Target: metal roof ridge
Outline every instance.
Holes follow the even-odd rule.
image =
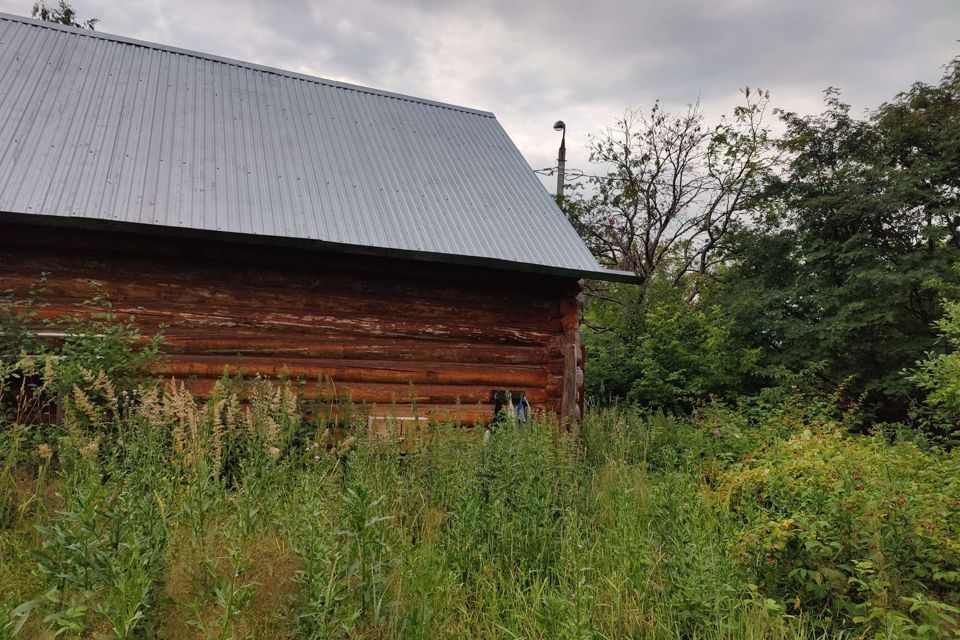
[[[213,54],[88,29],[48,22],[4,12],[0,12],[0,20],[7,20],[63,32],[157,50],[225,64],[351,91],[426,105],[496,119],[493,112],[418,97],[345,82],[333,80]]]

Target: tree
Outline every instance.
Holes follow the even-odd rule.
[[[31,16],[40,20],[75,27],[85,28],[93,30],[100,19],[94,18],[88,19],[82,22],[78,21],[76,17],[76,12],[72,6],[65,0],[59,0],[57,7],[49,7],[44,0],[39,0],[32,6]]]
[[[813,116],[777,111],[786,132],[771,142],[762,121],[767,96],[749,95],[731,123],[706,132],[696,106],[684,116],[668,117],[655,108],[647,118],[626,118],[595,142],[592,159],[612,169],[592,181],[594,195],[567,203],[572,220],[602,261],[638,272],[645,286],[635,293],[610,284],[594,292],[586,314],[595,380],[604,387],[595,391],[663,406],[688,404],[681,399],[750,392],[782,380],[819,381],[826,390],[844,389],[846,399],[860,407],[867,422],[907,420],[916,402],[929,393],[941,419],[954,393],[941,374],[956,363],[956,358],[939,356],[949,350],[949,339],[938,339],[936,327],[952,340],[956,306],[946,305],[950,316],[942,321],[941,292],[960,281],[950,267],[960,256],[960,62],[952,60],[939,84],[917,83],[863,117],[854,117],[835,89],[826,90],[824,112]],[[932,365],[913,377],[904,371],[926,353]]]
[[[756,349],[746,348],[732,336],[734,329],[730,319],[717,302],[718,283],[712,280],[704,282],[695,300],[688,300],[684,289],[674,286],[669,277],[655,276],[643,288],[624,285],[610,291],[618,304],[602,298],[594,298],[586,309],[589,354],[586,360],[586,391],[591,398],[602,401],[620,397],[645,407],[676,411],[689,411],[698,402],[710,397],[733,398],[745,392],[745,387],[757,374],[756,364],[760,354]],[[598,325],[611,328],[599,330],[590,328]]]
[[[600,172],[579,185],[589,195],[561,201],[571,220],[600,262],[637,273],[641,286],[588,283],[585,321],[591,356],[587,359],[589,395],[599,398],[621,397],[649,406],[683,410],[707,396],[736,394],[755,370],[756,353],[726,339],[732,329],[714,300],[713,274],[724,261],[726,239],[747,211],[769,165],[769,137],[763,121],[769,98],[766,92],[744,90],[745,103],[714,127],[708,127],[699,105],[691,105],[683,115],[669,115],[656,103],[648,114],[632,111],[593,140],[590,159]]]
[[[735,317],[740,340],[764,352],[766,364],[791,370],[813,369],[828,387],[846,383],[854,399],[863,402],[867,419],[900,420],[906,417],[916,386],[902,371],[937,343],[931,325],[941,314],[933,282],[950,279],[950,264],[958,257],[958,208],[960,152],[960,67],[955,60],[939,85],[917,84],[863,119],[854,118],[834,88],[827,91],[825,112],[811,117],[785,112],[779,114],[787,130],[778,144],[785,157],[777,173],[771,173],[757,207],[754,225],[740,232],[733,243],[737,260],[726,289],[725,308]]]
[[[725,119],[710,129],[698,104],[692,105],[684,115],[668,115],[657,102],[647,115],[631,110],[611,128],[593,140],[590,161],[607,173],[588,178],[589,197],[565,202],[572,221],[597,257],[607,264],[635,272],[646,283],[658,274],[665,274],[674,285],[679,285],[688,273],[706,274],[723,259],[722,244],[741,214],[745,213],[767,167],[768,134],[763,121],[769,97],[767,92],[744,90],[745,104],[736,108],[732,119]]]
[[[933,86],[919,82],[880,107],[873,120],[881,134],[883,173],[890,181],[886,195],[893,209],[906,215],[915,226],[910,232],[924,241],[932,252],[939,242],[960,249],[960,136],[960,57],[950,62],[940,83]]]
[[[944,315],[936,324],[940,339],[947,349],[942,353],[927,353],[925,360],[917,361],[917,368],[912,377],[913,381],[926,392],[922,409],[918,412],[921,419],[927,422],[927,429],[955,445],[960,443],[960,289],[955,289],[950,297],[943,299]],[[960,261],[953,268],[960,278]]]

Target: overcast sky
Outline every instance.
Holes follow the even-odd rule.
[[[559,135],[551,129],[555,119],[567,121],[569,166],[586,169],[587,135],[608,126],[629,107],[646,108],[657,98],[673,110],[699,98],[708,117],[715,119],[732,107],[742,86],[769,88],[775,106],[806,113],[818,111],[822,89],[835,85],[858,111],[875,106],[918,80],[933,82],[940,78],[943,64],[960,53],[960,0],[593,0],[343,0],[335,1],[279,0],[71,0],[81,18],[99,17],[98,30],[412,95],[493,111],[534,168],[554,166]],[[0,11],[28,15],[33,0],[0,0]]]

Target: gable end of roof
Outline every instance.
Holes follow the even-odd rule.
[[[0,14],[0,212],[39,219],[163,229],[165,233],[219,233],[264,242],[307,242],[325,246],[493,266],[520,265],[530,271],[622,280],[599,265],[493,114],[132,39]]]

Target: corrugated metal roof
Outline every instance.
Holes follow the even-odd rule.
[[[429,258],[618,279],[624,274],[602,270],[492,114],[153,44],[0,14],[0,211],[90,222],[131,223],[177,229],[306,241]]]

